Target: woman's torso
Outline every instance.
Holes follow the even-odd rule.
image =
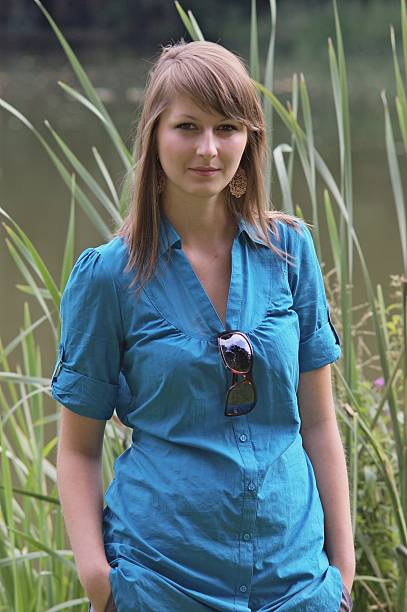
[[[136,304],[124,281],[120,288],[126,334],[122,370],[122,395],[116,412],[133,430],[133,444],[115,463],[115,477],[105,496],[104,533],[106,551],[112,567],[111,580],[118,610],[151,610],[154,601],[160,601],[164,610],[192,612],[205,609],[240,612],[258,609],[267,601],[280,610],[337,610],[341,594],[340,570],[330,565],[325,552],[323,514],[312,466],[301,444],[299,411],[297,403],[299,327],[288,282],[287,264],[260,241],[252,238],[245,223],[241,223],[229,256],[210,270],[209,262],[183,250],[178,234],[167,220],[166,224],[172,259],[166,262],[165,239],[161,244],[160,260],[156,275],[148,284]],[[224,417],[224,399],[231,379],[218,354],[216,336],[224,329],[240,329],[248,334],[254,349],[253,375],[259,395],[255,410],[245,417],[231,418]],[[133,596],[134,608],[125,607]]]
[[[129,254],[122,238],[83,252],[74,266],[61,302],[62,325],[58,359],[51,381],[53,398],[81,415],[108,420],[115,409],[122,422],[133,429],[131,446],[115,461],[114,478],[106,491],[103,518],[103,535],[115,603],[119,612],[147,612],[159,609],[174,612],[202,612],[209,609],[225,612],[338,610],[341,594],[340,570],[330,564],[324,549],[324,517],[312,466],[302,444],[297,396],[299,373],[331,363],[340,357],[339,339],[330,320],[322,278],[311,236],[304,228],[302,235],[280,222],[281,244],[270,234],[276,245],[294,255],[298,265],[292,270],[241,220],[230,251],[229,288],[225,299],[228,270],[224,264],[214,276],[189,259],[173,226],[164,217],[160,227],[159,261],[154,275],[136,298],[131,273],[125,271]],[[250,338],[254,354],[252,373],[257,392],[256,406],[248,415],[225,418],[224,402],[233,375],[224,367],[217,345],[217,335],[226,329],[239,329]]]

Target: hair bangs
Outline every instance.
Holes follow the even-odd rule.
[[[178,61],[174,61],[167,71],[164,86],[167,100],[171,100],[174,95],[185,95],[191,98],[203,111],[216,112],[226,118],[239,121],[252,131],[257,131],[259,119],[253,111],[254,104],[247,97],[247,87],[241,85],[242,74],[227,69],[217,57],[217,65],[213,67],[209,63],[188,57]],[[250,83],[253,88],[253,96],[256,96],[254,86]]]

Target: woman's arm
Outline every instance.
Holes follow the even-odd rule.
[[[101,465],[103,438],[106,421],[80,416],[62,406],[61,423],[57,459],[57,482],[66,528],[76,563],[79,578],[96,611],[103,611],[111,591],[108,577],[110,569],[104,550],[102,531],[103,488]]]
[[[331,386],[331,369],[329,364],[315,370],[301,373],[297,394],[302,423],[301,430],[303,445],[312,463],[325,516],[325,547],[330,563],[340,570],[344,584],[350,593],[355,573],[355,558],[350,509],[348,478],[344,451],[337,424]]]

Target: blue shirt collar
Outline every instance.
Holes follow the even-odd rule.
[[[181,248],[181,238],[166,216],[167,215],[162,214],[161,219],[160,228],[159,251],[161,255],[170,248]],[[239,237],[242,233],[255,243],[265,246],[268,246],[266,241],[264,239],[257,235],[256,229],[254,225],[250,224],[241,217],[240,218],[238,225],[237,237]]]

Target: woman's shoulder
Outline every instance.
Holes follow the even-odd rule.
[[[103,243],[93,247],[89,247],[83,250],[76,261],[70,277],[80,277],[82,282],[86,282],[87,278],[90,282],[97,283],[102,283],[112,279],[119,287],[122,284],[126,266],[128,261],[128,251],[123,238],[119,236],[115,236],[109,242]]]
[[[115,269],[121,269],[122,263],[126,264],[128,259],[128,249],[124,239],[122,236],[114,236],[109,242],[98,245],[94,249],[98,255],[102,258],[104,265],[108,266],[112,271]]]
[[[310,234],[307,223],[301,218],[294,215],[275,210],[266,211],[267,222],[269,227],[270,237],[275,244],[280,248],[290,252],[298,248],[303,240],[307,240],[307,234]]]

